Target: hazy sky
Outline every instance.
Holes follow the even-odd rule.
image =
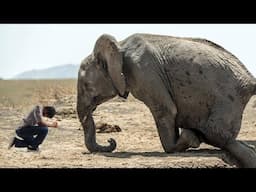
[[[34,69],[39,69],[66,64],[80,64],[81,60],[91,53],[93,49],[95,41],[101,34],[106,33],[113,35],[119,41],[134,33],[150,33],[177,36],[206,38],[219,44],[238,57],[247,67],[252,74],[256,77],[256,51],[256,24],[0,24],[0,77],[7,79],[12,77],[21,72]]]

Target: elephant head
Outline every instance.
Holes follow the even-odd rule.
[[[92,54],[90,55],[82,61],[78,74],[77,95],[77,110],[80,121],[83,127],[84,132],[85,144],[90,152],[112,152],[116,147],[116,143],[114,139],[111,138],[107,141],[111,144],[108,146],[102,146],[96,143],[96,139],[95,126],[93,118],[92,113],[96,108],[100,104],[118,95],[123,96],[125,93],[125,78],[122,72],[123,62],[123,58],[122,53],[118,44],[114,37],[107,35],[102,35],[97,40]]]

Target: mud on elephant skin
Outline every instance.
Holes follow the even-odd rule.
[[[208,40],[196,38],[186,38],[147,34],[134,34],[119,42],[111,35],[104,34],[96,41],[93,52],[82,61],[78,74],[77,93],[77,110],[79,118],[84,130],[85,144],[90,152],[112,152],[116,147],[116,141],[111,138],[108,146],[101,146],[96,141],[95,123],[91,115],[98,105],[118,95],[125,98],[131,93],[136,98],[142,101],[150,110],[154,118],[162,146],[165,152],[170,153],[184,151],[189,148],[196,148],[203,142],[222,149],[236,159],[239,167],[256,167],[256,153],[254,149],[245,143],[236,140],[241,127],[242,115],[245,107],[251,96],[256,95],[256,80],[241,62],[232,54],[220,46]],[[179,134],[179,129],[183,130]]]

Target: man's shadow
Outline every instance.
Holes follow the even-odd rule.
[[[129,158],[133,156],[155,157],[166,157],[170,156],[175,157],[216,157],[222,159],[225,163],[233,165],[236,163],[234,159],[233,159],[222,150],[217,148],[215,148],[209,149],[206,148],[202,149],[190,149],[184,152],[174,153],[167,153],[158,151],[148,152],[123,152],[103,153],[96,153],[107,157],[120,158]],[[246,142],[247,144],[255,146],[256,149],[256,141],[254,140],[240,140]],[[89,154],[85,152],[84,154]]]

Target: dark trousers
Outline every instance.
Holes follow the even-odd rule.
[[[24,140],[17,139],[16,137],[15,143],[15,147],[26,147],[30,146],[34,148],[37,148],[44,140],[48,133],[48,127],[34,126],[27,126],[25,127],[21,127],[16,130],[16,134]]]

